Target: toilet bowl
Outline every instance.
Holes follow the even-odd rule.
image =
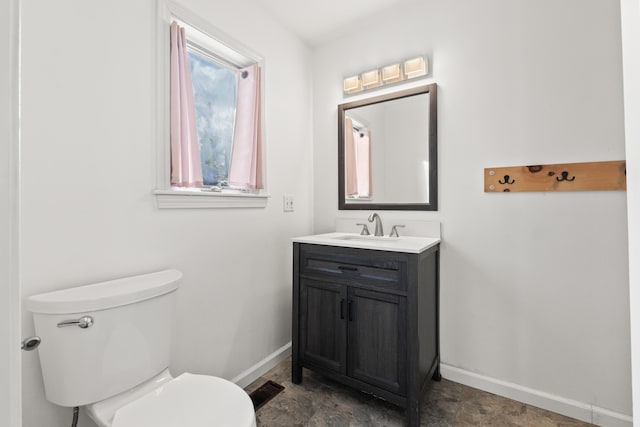
[[[234,383],[217,377],[185,373],[173,379],[167,369],[154,378],[131,390],[85,407],[87,413],[99,427],[173,427],[178,426],[201,427],[256,427],[256,422],[252,402],[248,395]]]
[[[100,427],[256,427],[255,412],[250,398],[239,386],[222,378],[186,373],[173,378],[168,369],[171,330],[175,295],[182,274],[176,270],[167,270],[159,272],[67,289],[29,297],[26,302],[27,309],[33,313],[36,332],[43,340],[38,350],[47,399],[56,404],[69,407],[82,406],[89,416]]]

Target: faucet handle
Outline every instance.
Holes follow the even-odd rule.
[[[362,223],[358,223],[355,225],[361,226],[363,227],[361,231],[360,235],[370,235],[367,224]]]
[[[398,230],[397,232],[397,227],[405,228],[405,225],[393,225],[391,231],[389,235],[389,237],[399,237]]]

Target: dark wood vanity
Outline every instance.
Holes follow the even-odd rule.
[[[293,242],[293,329],[292,382],[298,385],[302,380],[302,368],[311,369],[341,383],[375,395],[406,409],[408,426],[419,426],[421,397],[431,379],[440,380],[439,331],[439,243],[419,253],[411,253],[343,247]]]

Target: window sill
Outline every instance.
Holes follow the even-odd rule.
[[[268,194],[237,193],[233,192],[206,192],[195,190],[169,190],[157,190],[153,192],[156,197],[157,205],[158,209],[192,209],[205,208],[209,209],[222,208],[265,208],[269,198]]]

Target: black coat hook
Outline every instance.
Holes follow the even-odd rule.
[[[571,177],[573,178],[568,178],[569,172],[567,171],[563,171],[561,172],[562,178],[556,177],[556,179],[558,182],[565,181],[573,181],[575,180],[575,176]]]
[[[509,175],[505,175],[504,178],[504,182],[501,180],[498,181],[499,183],[504,185],[505,184],[514,184],[515,182],[516,181],[512,179],[510,183],[509,180]]]

